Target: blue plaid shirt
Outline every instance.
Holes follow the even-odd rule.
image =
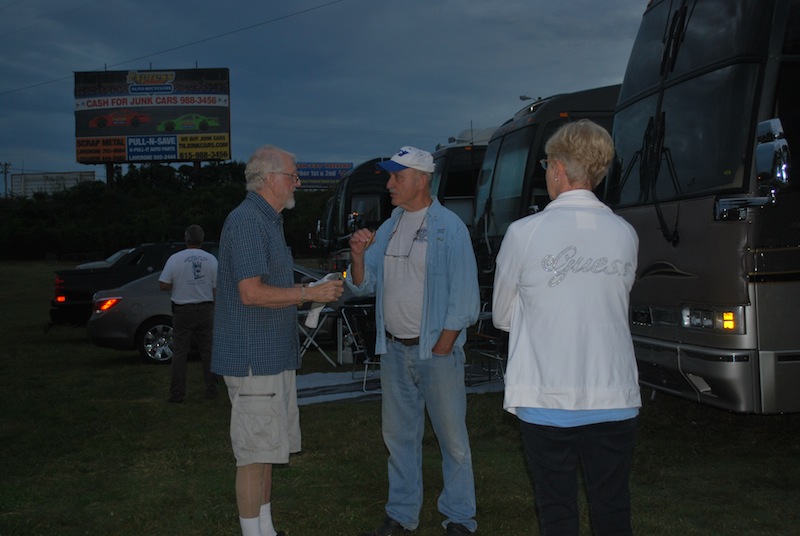
[[[248,192],[242,203],[229,214],[223,226],[220,241],[211,369],[214,373],[230,376],[246,376],[251,368],[254,375],[274,375],[287,370],[297,370],[301,364],[297,323],[297,309],[294,305],[281,308],[245,306],[239,296],[238,283],[245,279],[259,276],[266,285],[288,288],[294,286],[293,259],[284,237],[282,216],[273,209],[265,199],[255,192]]]

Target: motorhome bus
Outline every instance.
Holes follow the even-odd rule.
[[[354,230],[365,227],[375,229],[390,216],[392,208],[391,201],[386,185],[390,176],[387,172],[377,167],[377,162],[389,159],[380,157],[369,160],[357,166],[343,176],[337,184],[333,195],[327,202],[323,216],[317,223],[315,235],[315,247],[324,255],[321,264],[329,271],[344,271],[349,261],[349,236]]]
[[[457,137],[453,137],[448,140],[448,144],[438,146],[433,154],[435,169],[432,179],[431,191],[436,195],[440,203],[457,214],[468,227],[472,227],[474,216],[474,198],[477,181],[481,171],[487,144],[496,127],[482,129],[469,129],[464,131]]]
[[[790,167],[789,150],[797,156],[800,135],[800,0],[652,0],[646,7],[632,50],[620,94],[612,131],[619,160],[607,182],[605,201],[636,228],[640,240],[639,265],[631,297],[631,325],[642,385],[734,412],[767,414],[800,411],[800,193],[798,172]]]
[[[322,264],[327,270],[344,271],[349,261],[349,236],[354,230],[366,227],[374,230],[389,217],[393,208],[387,188],[389,174],[377,167],[377,163],[387,158],[376,158],[361,164],[345,175],[337,184],[334,194],[327,202],[323,216],[317,223],[315,245],[325,256]],[[475,130],[466,130],[457,137],[451,138],[447,145],[439,145],[433,154],[435,169],[432,178],[432,191],[443,205],[457,213],[469,227],[472,223],[475,185],[480,171],[487,142],[494,128]]]
[[[545,172],[537,162],[544,157],[544,144],[557,128],[567,122],[585,118],[593,120],[610,131],[620,86],[613,85],[539,99],[523,108],[496,130],[489,141],[475,195],[475,214],[472,229],[473,244],[478,262],[480,284],[488,293],[494,279],[494,261],[506,230],[513,221],[543,209],[549,201],[545,181]],[[483,299],[488,301],[490,296],[483,295]]]

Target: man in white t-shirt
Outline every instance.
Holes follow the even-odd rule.
[[[480,303],[476,261],[467,229],[460,217],[442,205],[431,193],[431,181],[435,166],[432,154],[414,147],[405,146],[389,160],[377,164],[390,175],[387,185],[394,208],[391,216],[374,234],[368,229],[357,230],[350,238],[351,264],[347,272],[347,284],[356,295],[376,294],[376,354],[380,354],[383,439],[389,453],[388,470],[389,491],[383,523],[363,536],[398,536],[417,530],[423,499],[422,445],[427,411],[442,454],[442,489],[437,502],[446,536],[471,536],[477,529],[474,477],[466,419],[466,393],[464,377],[466,329],[477,321]]]
[[[218,394],[216,377],[210,370],[212,347],[214,304],[218,261],[215,256],[201,248],[204,237],[204,231],[200,226],[192,224],[185,231],[186,248],[172,255],[167,261],[159,278],[160,290],[171,291],[173,333],[170,395],[168,403],[182,403],[186,395],[187,359],[193,340],[196,342],[201,358],[204,376],[206,398],[216,398]]]

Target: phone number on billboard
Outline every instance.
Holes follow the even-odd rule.
[[[179,152],[178,158],[184,160],[199,160],[222,159],[227,159],[230,157],[228,151],[194,151],[192,152]]]
[[[219,101],[218,97],[214,96],[180,96],[179,99],[179,104],[205,104],[203,105],[211,104],[209,105],[217,104]]]

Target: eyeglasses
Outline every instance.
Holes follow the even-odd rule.
[[[390,254],[384,251],[384,256],[386,257],[398,259],[405,259],[409,258],[412,251],[414,245],[418,240],[425,222],[425,217],[423,217],[420,226],[414,234],[407,254],[403,255]],[[400,222],[399,219],[397,224],[390,235],[387,241],[387,249],[399,226]],[[403,218],[401,213],[400,220]]]
[[[418,229],[415,233],[413,237],[407,254],[403,255],[390,254],[385,252],[383,256],[398,259],[405,259],[409,258],[411,253],[413,249],[414,244],[418,241],[419,236],[421,232],[421,229]],[[386,244],[390,243],[396,231],[396,228],[391,234]]]
[[[546,170],[548,165],[548,159],[544,158],[544,159],[539,160],[539,162],[541,166],[544,170]]]
[[[300,181],[300,176],[296,173],[292,174],[284,172],[274,172],[272,173],[288,176],[292,178],[295,183],[301,182]]]

